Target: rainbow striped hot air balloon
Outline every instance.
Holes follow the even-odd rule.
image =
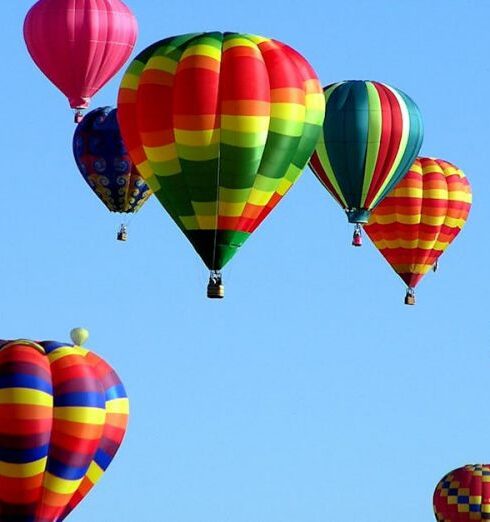
[[[423,129],[421,115],[415,103],[404,92],[385,84],[372,81],[346,81],[327,86],[324,91],[326,107],[323,131],[310,162],[311,168],[319,180],[346,212],[349,222],[356,224],[353,242],[354,246],[361,246],[361,225],[367,223],[371,212],[395,186],[406,173],[418,154],[423,140]]]
[[[475,465],[469,465],[456,469],[445,475],[436,487],[433,498],[433,506],[435,517],[438,522],[466,522],[490,520],[490,465],[479,464]]]
[[[247,34],[213,32],[179,36],[160,41],[143,51],[132,63],[122,81],[118,103],[118,117],[123,137],[133,161],[161,203],[192,244],[211,272],[208,297],[223,297],[220,271],[297,180],[315,147],[321,128],[324,112],[324,100],[320,83],[310,65],[295,50],[276,40]]]
[[[126,429],[128,413],[128,400],[123,385],[112,368],[97,355],[78,345],[46,341],[15,340],[0,342],[0,521],[56,522],[63,520],[86,495],[103,474],[120,446]],[[72,342],[81,343],[89,336],[85,329],[75,329],[72,333]]]
[[[439,257],[459,233],[467,219],[471,207],[472,197],[470,184],[462,171],[449,162],[438,159],[421,157],[416,160],[406,175],[391,194],[375,209],[365,230],[378,249],[395,271],[408,286],[405,304],[415,304],[414,288],[431,268],[435,267]]]

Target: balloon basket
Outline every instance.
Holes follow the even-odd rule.
[[[83,120],[84,116],[83,112],[81,110],[77,110],[75,113],[74,117],[74,121],[77,125],[78,124]]]
[[[362,245],[362,230],[360,225],[356,224],[352,240],[352,246],[357,247],[361,247]]]
[[[123,241],[123,242],[127,241],[128,236],[127,232],[127,228],[123,225],[122,224],[117,234],[117,240],[119,241]]]
[[[216,271],[211,273],[209,281],[207,288],[207,297],[211,299],[220,299],[224,298],[224,286],[222,282],[222,277],[220,273]]]
[[[412,288],[408,288],[406,294],[405,299],[404,301],[405,305],[415,305],[416,302],[415,297],[415,293],[413,289]]]

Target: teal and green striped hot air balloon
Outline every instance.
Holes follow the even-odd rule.
[[[371,212],[406,174],[417,156],[423,140],[423,128],[421,114],[416,104],[404,92],[385,84],[372,81],[345,81],[327,86],[324,90],[326,108],[323,130],[315,151],[310,161],[310,166],[319,180],[344,209],[350,222],[356,224],[353,245],[361,246],[361,225],[367,223]]]
[[[160,41],[147,48],[133,61],[122,80],[118,102],[118,118],[122,134],[132,160],[165,209],[180,228],[210,270],[211,278],[207,293],[211,297],[222,297],[221,270],[281,199],[298,178],[310,158],[319,137],[324,114],[324,100],[321,84],[308,62],[292,48],[276,40],[248,34],[214,32],[183,35]]]

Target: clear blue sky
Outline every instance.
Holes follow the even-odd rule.
[[[165,36],[201,30],[236,30],[272,36],[290,44],[309,58],[324,84],[343,79],[371,79],[387,82],[407,92],[420,105],[426,125],[422,154],[447,159],[466,171],[473,188],[474,202],[468,225],[441,259],[440,272],[428,275],[418,287],[416,307],[403,306],[404,286],[370,243],[358,250],[349,246],[351,231],[341,211],[309,170],[225,270],[227,298],[218,303],[205,299],[206,272],[195,253],[156,201],[150,201],[132,223],[128,244],[113,240],[118,219],[110,215],[84,183],[71,157],[72,115],[63,96],[39,73],[28,56],[22,38],[22,22],[32,0],[15,0],[4,6],[0,38],[3,52],[0,142],[4,160],[2,176],[0,338],[68,339],[69,329],[82,324],[91,330],[89,346],[115,366],[130,394],[132,415],[126,442],[106,475],[70,518],[74,522],[337,522],[430,521],[432,490],[443,473],[466,463],[490,461],[490,428],[488,408],[489,320],[489,227],[486,207],[490,199],[489,166],[489,4],[482,0],[361,0],[348,2],[247,0],[243,2],[128,0],[140,23],[138,50]],[[115,104],[120,75],[95,97],[92,107]]]

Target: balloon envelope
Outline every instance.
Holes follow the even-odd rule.
[[[418,107],[405,93],[389,85],[372,81],[345,81],[325,87],[326,109],[322,134],[309,164],[318,179],[344,209],[351,223],[366,223],[371,212],[395,186],[405,174],[417,156],[423,140],[423,129],[421,116]]]
[[[465,522],[490,520],[490,465],[468,465],[456,469],[445,475],[436,487],[433,498],[433,507],[437,522]]]
[[[281,199],[297,179],[312,153],[320,131],[324,112],[324,102],[321,87],[315,73],[305,59],[288,46],[272,39],[246,34],[216,32],[184,35],[160,41],[145,50],[133,61],[122,80],[118,103],[118,117],[122,133],[132,159],[161,203],[211,270],[220,270]]]
[[[104,473],[118,450],[126,429],[128,413],[128,399],[122,383],[112,368],[98,356],[84,348],[63,343],[18,340],[3,341],[0,347],[0,521],[56,522],[64,519],[85,496]]]
[[[137,170],[128,154],[120,133],[116,115],[117,110],[109,107],[102,107],[94,110],[87,114],[78,125],[75,131],[73,141],[73,152],[78,167],[86,182],[110,211],[122,213],[132,213],[137,211],[151,195],[151,191]]]
[[[34,61],[41,70],[67,97],[72,108],[84,108],[88,106],[91,97],[111,79],[128,59],[136,42],[137,34],[137,22],[129,8],[119,0],[39,0],[29,11],[24,22],[24,38],[29,52]]]
[[[414,163],[404,178],[374,211],[368,224],[364,228],[367,234],[394,270],[410,288],[414,288],[432,267],[440,256],[459,233],[467,219],[471,207],[472,195],[468,180],[462,171],[452,164],[440,159],[420,157]]]

